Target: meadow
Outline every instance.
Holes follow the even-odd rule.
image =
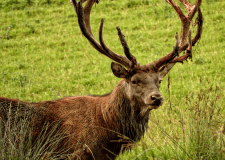
[[[34,102],[61,98],[66,96],[85,95],[100,95],[111,92],[120,80],[114,76],[111,70],[111,60],[96,51],[81,34],[73,8],[68,0],[7,0],[0,2],[0,86],[0,96]],[[117,159],[183,159],[225,159],[225,108],[225,75],[225,29],[224,25],[225,17],[225,2],[221,0],[202,0],[201,8],[204,16],[203,32],[201,40],[193,49],[193,61],[184,62],[184,64],[176,64],[170,72],[168,81],[168,76],[165,77],[161,85],[160,90],[164,98],[164,104],[158,109],[151,112],[148,130],[144,137],[131,151],[127,151]],[[174,36],[176,32],[180,33],[180,21],[173,8],[163,0],[126,0],[122,1],[110,0],[102,0],[92,9],[91,20],[92,30],[96,38],[98,37],[98,30],[101,19],[105,20],[103,36],[106,43],[115,53],[124,54],[117,33],[116,26],[120,27],[127,40],[131,52],[137,59],[140,64],[146,64],[154,61],[171,51],[175,41]],[[196,1],[190,0],[191,4]],[[192,31],[196,31],[193,26]],[[175,0],[176,4],[180,1]]]

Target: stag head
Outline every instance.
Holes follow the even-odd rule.
[[[77,15],[80,28],[83,34],[88,40],[92,46],[102,54],[106,56],[116,62],[111,62],[111,68],[113,73],[116,77],[124,79],[126,95],[133,102],[138,103],[138,105],[142,107],[144,115],[145,111],[158,108],[162,104],[163,100],[162,96],[159,90],[161,79],[166,76],[166,75],[175,64],[175,63],[180,62],[186,61],[188,58],[192,58],[192,48],[200,38],[202,33],[203,17],[200,8],[201,0],[197,0],[195,4],[191,5],[187,0],[180,0],[185,7],[187,11],[187,16],[185,16],[180,8],[171,0],[166,0],[175,10],[180,18],[181,22],[181,33],[179,39],[177,32],[175,36],[176,41],[172,51],[163,57],[153,62],[146,65],[140,65],[135,58],[131,53],[124,36],[121,31],[119,27],[117,27],[118,34],[126,56],[119,55],[107,47],[103,39],[102,33],[103,31],[103,24],[104,20],[102,18],[99,30],[99,43],[95,38],[92,33],[90,22],[90,15],[91,9],[94,3],[98,3],[98,0],[87,0],[86,4],[84,8],[82,6],[82,2],[86,0],[83,0],[77,3],[75,0],[71,0],[72,5],[73,5]],[[190,25],[194,16],[196,12],[198,12],[198,16],[196,20],[197,27],[197,31],[195,36],[191,39]],[[184,51],[186,52],[181,56],[178,54]]]

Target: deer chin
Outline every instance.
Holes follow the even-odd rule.
[[[154,109],[158,109],[160,105],[150,105],[149,108],[150,110]]]
[[[151,104],[143,106],[142,105],[140,115],[144,117],[145,116],[149,114],[152,109],[156,109],[159,108],[160,105],[149,105]]]

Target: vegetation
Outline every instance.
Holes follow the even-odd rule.
[[[111,91],[119,81],[112,73],[110,67],[111,60],[95,51],[81,34],[73,8],[68,1],[60,0],[43,0],[39,1],[33,0],[7,0],[0,3],[0,67],[0,96],[20,99],[27,101],[36,101],[51,100],[66,96],[96,94],[104,94]],[[158,109],[152,111],[148,130],[143,139],[130,151],[124,153],[117,159],[225,159],[225,147],[224,122],[225,68],[224,62],[225,56],[225,35],[224,20],[225,2],[221,0],[203,0],[201,8],[204,16],[204,24],[203,33],[200,43],[194,47],[193,60],[183,64],[176,64],[170,73],[170,83],[164,78],[160,90],[164,97],[164,104]],[[157,59],[171,51],[175,41],[174,37],[175,33],[180,31],[180,21],[172,7],[162,0],[127,0],[123,1],[103,0],[92,10],[92,30],[95,31],[94,35],[98,38],[98,29],[101,18],[105,19],[104,31],[103,35],[107,45],[117,53],[124,54],[115,27],[119,25],[127,41],[131,51],[141,64],[147,64]],[[8,156],[8,160],[16,158],[12,151],[1,153]],[[0,145],[4,145],[4,135],[0,141]],[[191,0],[192,4],[196,1]],[[170,88],[168,91],[168,83]]]
[[[29,127],[29,123],[33,115],[31,113],[32,111],[27,109],[23,110],[21,108],[17,108],[16,112],[11,105],[8,109],[8,114],[6,115],[7,121],[5,122],[0,121],[0,145],[1,149],[0,154],[0,158],[5,160],[20,159],[18,160],[31,159],[35,160],[38,159],[61,158],[65,158],[69,156],[68,151],[69,148],[64,148],[56,151],[57,146],[61,141],[62,139],[67,138],[65,134],[64,130],[60,129],[58,125],[51,127],[51,124],[46,123],[43,127],[41,134],[33,141],[32,134],[32,128]],[[21,114],[22,111],[24,114]],[[2,107],[1,110],[2,112]]]

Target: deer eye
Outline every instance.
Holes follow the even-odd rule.
[[[133,83],[131,84],[136,84],[138,83],[134,80],[135,81],[130,81]]]

